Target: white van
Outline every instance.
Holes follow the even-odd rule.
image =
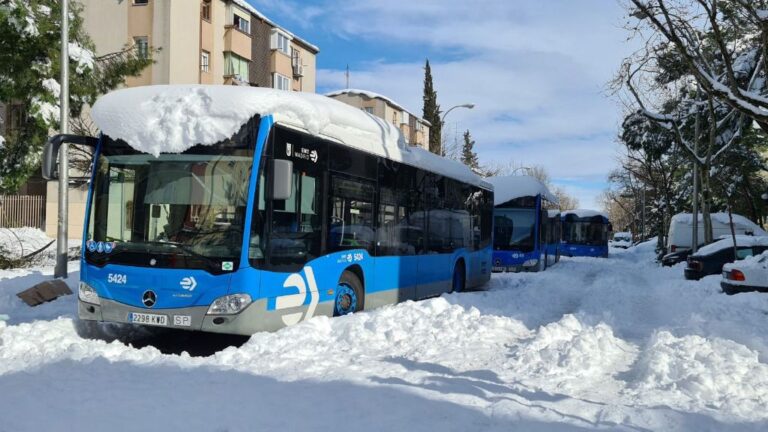
[[[692,248],[692,228],[693,218],[691,213],[681,213],[672,217],[668,235],[668,253],[683,251]],[[734,232],[738,235],[747,235],[764,236],[768,235],[761,227],[741,215],[733,214]],[[725,236],[731,236],[731,231],[729,221],[729,217],[727,213],[712,213],[711,215],[713,240]],[[703,218],[701,214],[698,215],[698,238],[699,246],[704,245],[704,233]]]

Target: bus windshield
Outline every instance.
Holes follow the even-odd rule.
[[[501,209],[497,208],[494,213],[494,250],[515,250],[523,252],[529,252],[534,250],[536,229],[535,225],[536,219],[536,210],[532,208],[528,209]]]
[[[101,264],[111,263],[178,268],[201,268],[215,271],[233,268],[239,259],[242,246],[250,171],[253,161],[253,145],[255,141],[255,129],[247,127],[230,139],[211,146],[196,146],[180,154],[162,154],[158,157],[135,151],[122,142],[103,137],[102,150],[97,162],[87,239],[86,258],[90,263]],[[98,242],[110,243],[109,254],[97,247]]]
[[[566,221],[564,228],[564,242],[571,244],[597,246],[607,244],[608,236],[608,226],[602,222],[588,221]]]

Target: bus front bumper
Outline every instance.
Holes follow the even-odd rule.
[[[242,335],[251,335],[257,332],[266,331],[274,331],[284,327],[283,314],[267,310],[267,299],[257,299],[237,315],[207,315],[208,306],[166,309],[158,309],[138,308],[102,298],[99,305],[91,304],[78,300],[78,314],[80,319],[85,320],[145,325],[157,327]],[[321,303],[317,305],[316,315],[332,313],[332,309],[325,312],[326,307],[332,307]],[[149,319],[155,323],[142,322]]]

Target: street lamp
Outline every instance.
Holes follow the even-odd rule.
[[[453,110],[457,108],[461,108],[472,109],[475,107],[475,103],[466,103],[464,104],[456,105],[452,107],[445,112],[444,112],[442,116],[441,115],[440,123],[441,129],[443,125],[444,125],[446,116]],[[443,149],[442,138],[440,144],[441,145],[440,154],[441,155],[443,155]]]
[[[472,109],[476,106],[475,105],[474,103],[465,103],[467,104],[462,104],[454,106],[449,109],[442,115],[441,120],[441,124],[443,124],[446,117],[451,111],[457,108],[463,108]]]

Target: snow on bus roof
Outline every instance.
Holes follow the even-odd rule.
[[[598,216],[601,216],[608,220],[608,216],[604,213],[599,211],[588,209],[576,209],[572,210],[562,211],[562,216],[564,217],[570,214],[572,214],[580,218],[586,218]]]
[[[540,195],[545,199],[555,204],[559,204],[558,198],[553,194],[549,190],[544,184],[534,177],[522,175],[520,176],[498,176],[485,179],[494,186],[494,205],[498,205],[503,204],[511,200],[523,197]]]
[[[485,188],[492,186],[461,163],[438,156],[423,149],[406,144],[401,131],[384,120],[331,98],[321,95],[254,87],[215,85],[160,85],[120,89],[102,97],[93,105],[92,116],[96,125],[105,135],[126,141],[134,149],[157,156],[161,153],[179,153],[198,144],[212,144],[231,137],[254,115],[272,115],[275,122],[323,137],[363,151],[434,172]]]

